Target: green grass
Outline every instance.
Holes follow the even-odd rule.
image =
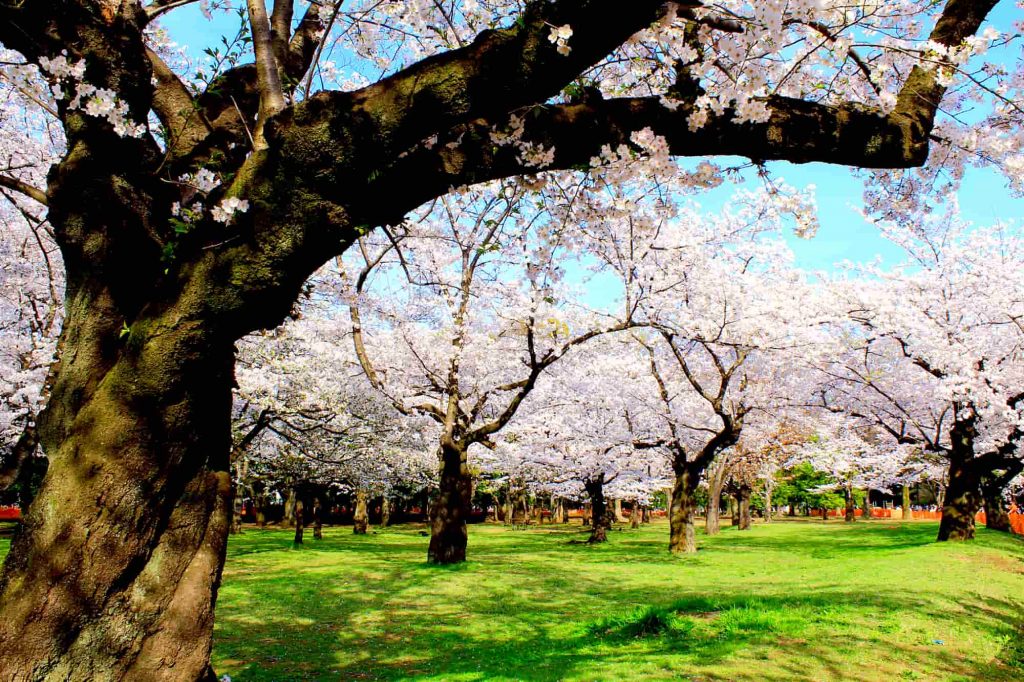
[[[615,680],[1023,680],[1024,668],[1024,540],[982,530],[974,544],[935,544],[933,523],[858,522],[854,525],[798,521],[759,525],[744,534],[728,528],[717,538],[700,538],[702,549],[695,557],[674,558],[666,553],[667,527],[663,524],[611,533],[608,545],[594,547],[570,543],[581,536],[578,528],[544,528],[518,532],[498,526],[471,526],[469,563],[451,568],[425,564],[426,538],[410,527],[358,537],[348,528],[327,528],[325,540],[294,548],[286,531],[253,529],[231,539],[218,609],[214,654],[215,670],[236,680]]]
[[[662,523],[636,531],[614,532],[606,546],[570,545],[579,529],[534,529],[516,532],[496,525],[471,527],[470,562],[458,567],[431,567],[424,562],[426,539],[411,527],[356,538],[348,528],[328,529],[325,540],[294,549],[286,532],[252,530],[231,540],[215,635],[215,669],[237,680],[431,679],[436,680],[865,680],[1024,680],[1024,648],[1020,643],[1024,606],[1024,541],[981,530],[975,544],[935,544],[936,524],[784,522],[702,540],[703,549],[696,557],[674,558],[666,553],[667,527]]]

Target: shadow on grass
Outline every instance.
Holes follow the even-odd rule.
[[[425,562],[426,542],[415,528],[399,528],[376,535],[354,536],[344,528],[327,529],[326,539],[295,547],[284,531],[251,531],[231,541],[228,570],[218,610],[215,663],[240,680],[412,679],[519,680],[664,678],[758,680],[829,678],[866,681],[881,679],[877,666],[850,666],[864,651],[888,659],[887,670],[906,675],[924,669],[926,679],[1019,680],[1024,653],[1020,645],[1022,603],[1017,599],[982,596],[956,585],[915,592],[880,579],[867,590],[839,584],[808,583],[804,577],[836,563],[833,553],[848,557],[851,568],[886,566],[888,561],[915,561],[923,567],[944,548],[914,550],[933,544],[934,524],[866,524],[831,528],[821,535],[794,523],[792,528],[757,527],[750,534],[729,530],[713,538],[701,538],[705,550],[695,557],[673,558],[665,550],[662,528],[612,534],[610,542],[600,546],[569,546],[568,540],[587,532],[577,527],[552,527],[519,531],[490,526],[471,537],[471,562],[438,568]],[[985,532],[977,546],[963,552],[972,561],[1018,562],[1024,542]],[[947,625],[951,632],[987,632],[1001,642],[990,661],[941,642],[939,634]],[[770,563],[800,569],[780,577],[763,570]]]

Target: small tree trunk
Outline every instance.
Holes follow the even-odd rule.
[[[697,552],[694,523],[695,501],[695,495],[699,479],[699,473],[694,471],[683,462],[677,461],[674,466],[675,475],[671,498],[672,502],[669,512],[670,530],[669,552],[691,554]]]
[[[911,506],[911,493],[910,486],[904,485],[902,488],[902,520],[912,520],[913,516]]]
[[[614,501],[614,518],[616,523],[625,523],[625,518],[622,509],[622,500],[617,497]]]
[[[389,499],[386,495],[382,500],[381,507],[381,527],[385,528],[389,526],[391,513],[391,504]]]
[[[286,528],[292,527],[295,523],[296,519],[296,507],[297,501],[296,496],[296,492],[294,488],[289,488],[288,495],[285,502],[284,509],[284,515],[282,521],[282,526]]]
[[[936,487],[937,488],[936,497],[936,505],[939,510],[943,509],[945,500],[946,492],[946,487],[943,483],[938,483]]]
[[[869,488],[865,490],[865,495],[862,507],[862,519],[867,521],[872,519],[871,511],[870,496],[871,489]]]
[[[731,526],[740,526],[739,492],[737,492],[729,497],[729,505],[731,516]]]
[[[794,503],[790,503],[788,511],[788,515],[791,517],[796,517],[797,515],[797,505]]]
[[[745,485],[740,488],[738,499],[739,517],[739,525],[738,530],[742,531],[750,529],[752,525],[751,506],[751,488]]]
[[[304,506],[301,499],[297,499],[294,504],[295,524],[294,544],[303,544],[304,519],[303,516]]]
[[[320,501],[318,497],[315,497],[313,501],[312,515],[314,530],[314,540],[323,540],[322,523],[322,509]]]
[[[766,485],[765,490],[765,504],[764,519],[766,523],[771,523],[773,515],[772,500],[772,488]]]
[[[855,520],[855,503],[852,488],[848,483],[845,489],[845,521],[852,524]]]
[[[650,510],[648,506],[644,505],[641,509],[641,523],[647,524],[651,522]]]
[[[362,489],[357,489],[356,494],[353,521],[353,533],[359,535],[365,535],[368,529],[369,523],[367,504],[367,492]]]
[[[639,505],[634,501],[631,508],[630,513],[630,527],[634,529],[639,528],[640,524],[640,519],[641,515],[639,509]]]
[[[233,486],[233,500],[232,507],[233,511],[231,528],[230,530],[231,534],[242,534],[242,524],[243,508],[241,492],[238,486]]]
[[[710,536],[720,533],[720,523],[722,487],[721,482],[715,480],[712,476],[709,482],[709,495],[705,525],[706,527],[706,534]]]
[[[608,507],[603,490],[604,476],[602,472],[597,479],[589,480],[585,483],[585,487],[590,497],[591,503],[591,534],[588,540],[590,544],[602,543],[607,541],[607,532],[611,526],[611,512]]]
[[[827,522],[828,520],[828,511],[830,511],[826,508],[823,508],[819,511],[821,511],[821,515],[823,522]]]
[[[428,549],[428,562],[436,564],[453,564],[465,561],[468,536],[466,521],[471,510],[472,486],[472,479],[467,463],[467,455],[465,447],[454,443],[445,443],[440,449],[441,465],[440,487],[431,522],[431,537]]]

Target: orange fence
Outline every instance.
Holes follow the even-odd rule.
[[[0,520],[16,520],[20,518],[20,509],[16,506],[4,506],[0,505]]]
[[[1024,535],[1024,513],[1013,511],[1009,514],[1010,523],[1012,532],[1019,535]],[[979,523],[986,524],[986,516],[984,510],[976,515],[976,521]]]

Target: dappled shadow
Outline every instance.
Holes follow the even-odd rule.
[[[477,680],[636,679],[751,680],[830,679],[865,681],[926,670],[924,678],[1021,679],[1013,666],[1023,604],[1003,593],[1022,594],[1024,579],[1006,572],[1019,590],[983,594],[947,583],[933,588],[924,573],[892,586],[885,577],[842,573],[849,566],[870,571],[959,570],[965,575],[997,575],[1019,561],[1017,541],[983,535],[976,545],[935,546],[933,524],[870,524],[821,532],[793,523],[793,527],[700,537],[703,549],[697,556],[675,557],[667,554],[665,526],[613,533],[603,546],[573,546],[567,541],[586,532],[578,527],[541,527],[519,532],[495,526],[471,529],[469,563],[439,568],[425,563],[426,541],[415,528],[396,528],[377,535],[354,536],[344,528],[326,529],[326,540],[293,547],[286,531],[253,531],[231,541],[215,636],[215,666],[238,680],[442,679]],[[654,613],[665,623],[634,628],[634,621]],[[871,666],[850,665],[866,658]]]

